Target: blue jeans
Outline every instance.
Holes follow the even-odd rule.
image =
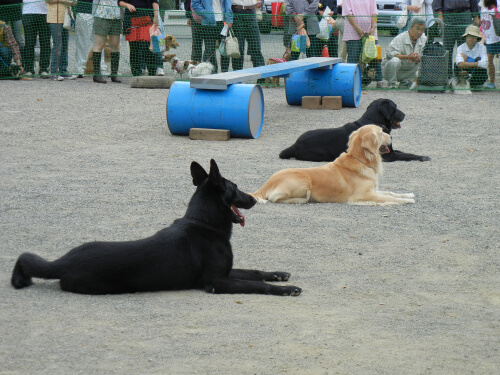
[[[67,30],[63,28],[63,24],[50,24],[50,30],[52,38],[53,44],[51,56],[51,74],[55,76],[58,71],[61,74],[66,74],[68,65],[68,42],[69,34]]]

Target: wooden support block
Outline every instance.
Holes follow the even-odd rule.
[[[342,97],[340,96],[326,96],[322,97],[322,107],[325,109],[337,110],[342,109]]]
[[[154,89],[158,88],[163,89],[169,89],[172,84],[175,81],[173,77],[157,76],[138,76],[130,79],[130,84],[132,88],[147,88]]]
[[[309,109],[322,109],[321,98],[321,96],[303,96],[302,99],[302,108]]]
[[[220,141],[228,141],[230,137],[230,130],[215,129],[191,128],[189,132],[189,138],[193,140],[199,140]]]

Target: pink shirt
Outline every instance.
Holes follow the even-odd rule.
[[[371,27],[371,15],[378,14],[376,0],[344,0],[342,7],[342,16],[353,15],[357,24],[367,33]],[[343,39],[345,41],[362,39],[361,38],[349,22],[347,18],[345,21]],[[375,29],[374,35],[377,39],[377,32]]]

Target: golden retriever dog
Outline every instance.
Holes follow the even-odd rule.
[[[342,153],[336,160],[321,167],[282,170],[272,175],[262,187],[251,195],[260,203],[264,203],[268,201],[287,203],[327,202],[346,203],[361,205],[390,205],[414,203],[414,194],[399,194],[377,190],[378,178],[382,173],[382,162],[381,153],[386,153],[390,151],[388,147],[391,143],[390,135],[384,133],[380,127],[375,125],[365,125],[350,135],[347,152]]]

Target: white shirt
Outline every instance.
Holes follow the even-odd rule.
[[[224,20],[222,7],[221,4],[220,0],[213,0],[213,2],[212,4],[214,16],[216,21],[222,21]]]
[[[494,9],[490,10],[485,7],[481,7],[481,23],[482,31],[485,37],[485,44],[492,44],[500,42],[500,36],[497,36],[494,30],[493,21]]]
[[[35,0],[23,0],[23,3],[22,14],[47,14],[47,4],[45,1]]]
[[[479,62],[478,67],[482,68],[487,69],[488,65],[488,60],[486,47],[482,44],[478,42],[473,48],[474,49],[469,49],[466,43],[464,43],[458,47],[455,59],[455,63],[457,64],[465,61],[461,55],[461,54],[465,54],[467,57],[471,57],[473,59],[480,57],[481,59]]]

